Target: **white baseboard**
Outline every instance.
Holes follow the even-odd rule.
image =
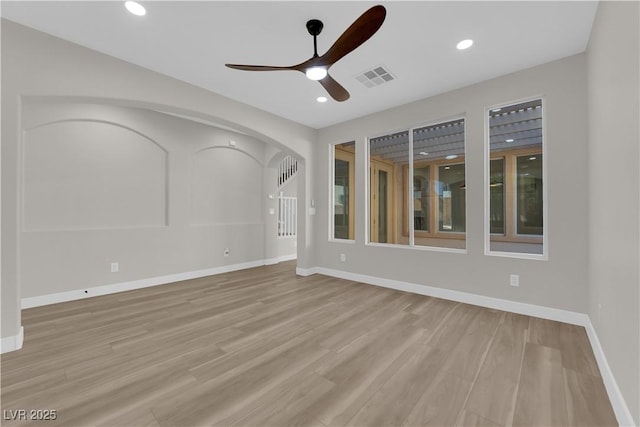
[[[618,422],[619,426],[635,426],[634,420],[609,366],[595,330],[587,314],[495,298],[463,292],[365,275],[337,270],[320,267],[314,267],[306,269],[296,268],[296,274],[303,276],[308,276],[316,273],[325,275],[398,290],[460,302],[495,309],[572,324],[585,327],[588,336],[609,398]]]
[[[293,253],[295,254],[281,256],[274,258],[267,259],[264,261],[266,266],[267,265],[271,265],[278,264],[278,263],[297,259],[297,254]]]
[[[296,270],[296,274],[300,276],[304,276],[304,277],[312,275],[318,273],[317,268],[313,267],[314,268],[303,268],[297,267]]]
[[[0,343],[0,353],[5,353],[18,350],[22,348],[24,339],[24,328],[21,326],[18,334],[17,335],[1,338]]]
[[[320,267],[313,269],[308,269],[320,274],[369,284],[393,289],[465,303],[484,307],[553,320],[576,325],[584,326],[589,317],[585,314],[530,304],[479,295],[436,287],[365,275]]]
[[[151,278],[105,285],[39,296],[24,298],[21,301],[21,308],[23,309],[64,302],[120,292],[144,288],[197,278],[262,266],[267,264],[267,260],[260,260],[248,262],[211,268],[189,272],[173,274]]]
[[[618,386],[614,376],[607,361],[603,348],[602,348],[593,325],[588,318],[588,324],[584,325],[592,347],[609,399],[615,413],[619,426],[634,426],[636,425],[630,411]]]

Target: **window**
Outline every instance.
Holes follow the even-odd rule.
[[[456,165],[439,166],[438,173],[439,178],[438,183],[439,211],[439,231],[444,232],[465,232],[465,175],[464,164],[454,164]]]
[[[522,235],[543,235],[543,213],[542,206],[543,202],[542,191],[542,154],[529,156],[529,155],[517,157],[517,193],[518,197],[517,208],[517,234]]]
[[[489,182],[490,204],[490,212],[489,216],[490,220],[490,233],[495,234],[505,234],[505,187],[504,176],[505,158],[499,158],[490,160],[490,178]]]
[[[369,197],[370,217],[369,242],[460,249],[466,248],[466,236],[465,134],[464,119],[449,121],[369,139]]]
[[[400,132],[370,139],[369,146],[369,241],[373,243],[402,244],[408,244],[408,239],[402,236],[402,198],[397,198],[396,185],[402,185],[403,180],[402,175],[402,165],[408,164],[409,156],[408,146],[409,140],[409,131]]]
[[[431,228],[430,222],[431,218],[431,204],[430,200],[431,196],[430,186],[431,188],[430,167],[428,166],[418,167],[414,166],[413,185],[414,201],[413,205],[414,230],[428,232]]]
[[[334,239],[341,239],[354,240],[355,236],[355,230],[354,226],[355,220],[354,214],[355,210],[354,190],[355,174],[355,142],[349,142],[332,146],[333,154],[333,187],[333,233],[331,237]]]
[[[489,252],[544,255],[544,222],[543,143],[543,112],[542,99],[530,101],[488,110],[489,144],[488,181],[486,192],[488,201],[487,211],[488,245]]]
[[[413,224],[413,245],[420,246],[441,247],[465,249],[466,214],[465,156],[465,135],[464,118],[413,129]],[[410,230],[405,226],[407,236]]]

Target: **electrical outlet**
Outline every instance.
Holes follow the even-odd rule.
[[[346,262],[346,254],[342,253],[340,255],[340,261],[342,262]]]
[[[510,286],[518,287],[519,285],[519,275],[515,274],[511,274],[510,277]]]
[[[224,256],[227,257],[230,255],[230,251],[229,248],[225,248],[224,251]]]
[[[110,266],[110,270],[112,273],[119,272],[119,263],[117,262],[112,262]]]

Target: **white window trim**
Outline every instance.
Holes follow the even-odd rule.
[[[328,241],[334,243],[348,243],[352,244],[355,243],[355,239],[341,239],[335,238],[335,217],[334,213],[335,193],[335,147],[345,143],[332,143],[328,145],[329,152],[328,159],[329,157],[328,167],[329,173],[328,192],[329,196],[328,211]],[[352,194],[351,197],[356,197],[355,188],[350,190]],[[354,163],[357,156],[354,155]],[[353,141],[356,146],[357,151],[357,144]],[[354,238],[356,234],[354,229]],[[354,220],[358,220],[357,216]]]
[[[413,182],[413,134],[415,129],[431,126],[456,120],[464,120],[465,129],[464,133],[465,173],[465,183],[468,177],[467,136],[467,118],[466,113],[461,113],[411,126],[410,127],[398,130],[387,131],[365,138],[366,149],[365,154],[366,167],[365,168],[365,191],[364,196],[366,200],[365,231],[365,246],[409,249],[412,250],[466,254],[468,253],[468,232],[458,233],[465,236],[465,249],[451,248],[447,248],[435,246],[415,245],[414,227],[413,218],[414,201],[412,196],[414,191]],[[380,137],[401,132],[408,132],[409,148],[408,181],[409,202],[408,206],[409,240],[409,245],[371,242],[369,225],[370,219],[370,172],[370,140]],[[468,214],[468,205],[465,193],[465,230],[468,230],[467,224]]]
[[[486,256],[492,256],[545,261],[549,260],[549,243],[548,192],[547,143],[547,123],[546,96],[542,94],[510,101],[506,101],[486,107],[484,111],[484,116],[485,130],[483,156],[484,160],[484,232],[484,252]],[[491,251],[490,246],[490,198],[489,185],[490,157],[490,125],[489,112],[494,109],[535,100],[541,100],[542,110],[542,149],[543,203],[543,233],[542,254],[537,254],[497,251]]]

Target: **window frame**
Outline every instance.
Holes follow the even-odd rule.
[[[489,156],[489,165],[488,188],[490,188],[491,182],[491,162],[497,160],[502,160],[503,176],[503,201],[502,205],[503,213],[503,232],[499,233],[491,232],[491,222],[490,218],[491,214],[490,209],[488,214],[489,220],[489,232],[491,237],[495,239],[497,238],[506,237],[508,234],[507,227],[508,229],[508,217],[507,213],[508,197],[509,192],[507,190],[508,185],[507,160],[507,156],[498,154],[497,156]],[[491,189],[488,190],[489,204],[489,210],[491,205]]]
[[[438,216],[430,216],[431,223],[435,220],[435,234],[430,226],[430,231],[417,230],[421,233],[432,233],[429,238],[465,240],[465,248],[456,248],[422,245],[415,245],[416,234],[414,229],[413,216],[414,203],[412,195],[414,191],[413,178],[414,161],[413,148],[414,130],[458,120],[464,121],[464,135],[463,139],[464,155],[450,160],[440,159],[440,163],[453,164],[464,163],[465,177],[465,184],[468,176],[467,147],[467,116],[465,112],[414,125],[404,128],[377,133],[365,138],[366,148],[365,157],[367,173],[365,184],[366,209],[367,213],[365,223],[365,245],[408,249],[412,250],[468,254],[467,238],[468,226],[467,222],[469,207],[468,201],[465,194],[465,232],[440,232],[437,227]],[[407,187],[407,192],[403,191],[402,199],[399,211],[403,221],[400,234],[406,237],[408,232],[409,242],[405,244],[397,243],[380,243],[371,241],[370,222],[371,218],[371,199],[370,195],[371,181],[371,165],[370,140],[402,132],[408,132],[408,163],[397,167],[402,169],[398,174],[402,179],[401,188]],[[430,177],[434,173],[431,166]],[[436,211],[438,205],[436,200]]]
[[[537,156],[538,155],[542,156],[543,170],[544,172],[544,156],[541,149],[539,152],[534,152],[523,154],[513,156],[514,168],[513,184],[514,186],[514,222],[515,231],[514,233],[517,238],[537,238],[543,241],[544,239],[544,230],[542,235],[527,233],[520,233],[519,230],[518,216],[519,204],[518,180],[519,176],[518,167],[518,158],[523,157]],[[543,193],[545,185],[543,179]],[[543,199],[543,213],[544,211],[544,201]],[[543,219],[543,228],[544,226],[544,217]]]
[[[398,243],[381,243],[371,241],[372,237],[371,228],[371,216],[374,211],[371,204],[371,193],[372,177],[373,173],[371,165],[370,141],[373,139],[405,132],[409,132],[409,139],[411,134],[409,130],[405,129],[395,129],[374,134],[365,138],[365,190],[364,194],[365,200],[365,245],[372,246],[377,246],[397,248],[409,248],[409,245]],[[375,159],[375,163],[383,163],[389,165],[393,172],[394,180],[394,186],[396,185],[395,178],[396,167],[391,162]],[[394,224],[393,236],[397,237],[395,230],[398,224]],[[394,215],[393,219],[396,219]]]
[[[548,261],[549,257],[549,237],[548,198],[547,111],[546,95],[538,95],[516,100],[501,102],[484,108],[484,118],[485,128],[483,156],[484,168],[484,255],[491,256]],[[540,149],[518,149],[508,150],[492,153],[490,145],[490,112],[495,109],[538,100],[541,102],[542,114],[542,143]],[[526,234],[517,234],[517,157],[528,155],[542,155],[543,205],[543,232],[541,236]],[[505,234],[490,233],[490,161],[504,157],[505,185],[511,186],[512,194],[505,188]],[[500,251],[491,250],[491,240],[498,242],[533,243],[537,244],[542,243],[542,254]]]
[[[423,160],[423,161],[414,162],[414,169],[416,164],[420,167],[429,166],[430,203],[429,210],[430,213],[428,230],[414,230],[414,236],[420,238],[452,239],[459,240],[465,240],[466,236],[466,232],[449,231],[443,231],[439,230],[439,196],[437,192],[433,187],[438,180],[439,168],[442,166],[465,165],[465,184],[466,182],[466,156],[460,156],[452,160],[441,159],[430,161]],[[409,237],[409,215],[413,220],[413,212],[409,211],[409,194],[403,191],[403,237]],[[403,173],[404,183],[408,183],[409,175],[409,165],[403,165]],[[465,229],[466,227],[466,221],[467,205],[465,199]],[[414,190],[413,185],[411,190]]]
[[[357,195],[355,190],[356,172],[356,156],[357,146],[355,141],[349,141],[345,142],[329,144],[329,190],[328,217],[328,239],[330,242],[355,243],[355,222],[356,204],[355,200]],[[346,239],[336,238],[335,235],[335,160],[347,161],[349,164],[349,198],[348,202],[349,216],[349,234],[350,238]],[[336,155],[338,146],[352,143],[354,148],[352,158],[349,158],[348,151],[343,149],[338,149],[342,154]]]

